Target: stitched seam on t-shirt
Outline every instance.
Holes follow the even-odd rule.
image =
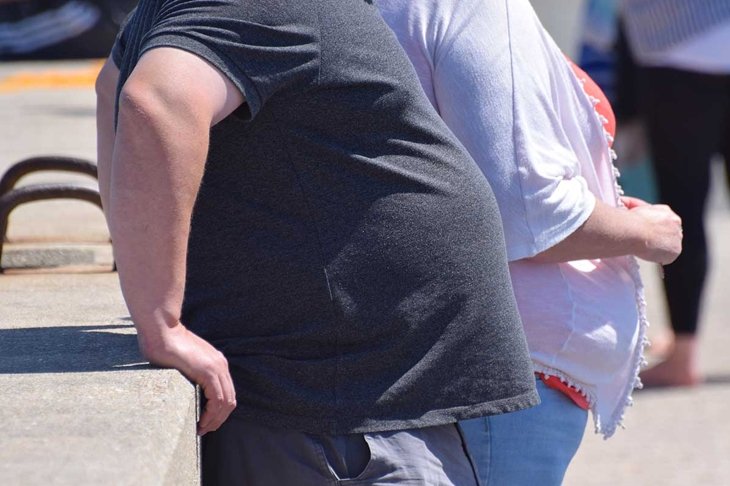
[[[534,256],[536,237],[532,226],[530,222],[527,205],[525,199],[525,192],[523,186],[523,180],[519,173],[519,163],[516,156],[517,136],[518,128],[516,122],[516,116],[517,108],[515,74],[514,57],[512,41],[512,26],[510,14],[509,0],[505,0],[504,4],[507,19],[508,47],[510,59],[510,68],[512,99],[512,110],[511,114],[512,118],[512,142],[511,146],[513,162],[517,168],[518,175],[517,179],[520,192],[520,199],[525,217],[526,227],[530,234],[531,238],[530,246],[532,251],[530,256]]]
[[[306,190],[296,166],[290,148],[289,143],[285,141],[283,147],[286,152],[289,166],[296,178],[302,198],[305,203],[310,222],[313,227],[320,259],[320,263],[329,293],[331,306],[332,318],[335,323],[338,321],[338,315],[335,307],[334,300],[331,290],[329,278],[326,272],[324,249],[320,232],[320,228],[314,211]],[[335,375],[334,398],[335,408],[339,408],[339,398],[338,394],[340,370],[340,329],[337,325],[336,334],[335,351],[336,355],[335,366]],[[278,117],[272,113],[276,126],[282,135],[281,139],[286,141]]]
[[[302,192],[302,196],[306,201],[311,220],[314,227],[323,271],[330,299],[332,316],[333,322],[337,323],[338,319],[338,314],[335,305],[329,276],[326,269],[323,246],[318,222],[315,218],[315,214],[309,201],[303,184],[296,169],[288,145],[286,149],[290,160],[290,164],[296,176]],[[341,327],[337,325],[335,331],[335,355],[334,400],[335,410],[339,408],[340,367],[341,353]],[[317,20],[317,50],[318,54],[317,79],[310,89],[321,86],[322,68],[323,61],[322,46],[322,24],[321,13],[318,5],[316,10]],[[305,89],[305,93],[309,91]]]

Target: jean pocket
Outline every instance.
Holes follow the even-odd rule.
[[[347,434],[332,436],[317,436],[316,441],[321,450],[330,473],[334,479],[340,481],[357,480],[362,479],[372,461],[372,454],[370,445],[365,434]]]

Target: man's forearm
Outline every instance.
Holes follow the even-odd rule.
[[[191,213],[202,175],[206,156],[209,126],[198,126],[194,116],[167,102],[153,91],[125,89],[120,99],[119,120],[112,166],[109,214],[110,225],[123,292],[133,319],[138,328],[142,346],[157,343],[165,329],[178,324],[184,288],[186,255]]]
[[[96,114],[97,136],[97,168],[99,189],[103,207],[108,223],[109,191],[112,159],[114,147],[115,134],[114,119],[114,108],[119,71],[110,57],[105,63],[96,80],[96,93],[97,97]]]

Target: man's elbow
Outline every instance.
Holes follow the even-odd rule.
[[[174,86],[150,82],[142,77],[131,76],[124,84],[119,92],[118,103],[118,117],[120,126],[124,125],[127,129],[144,130],[154,127],[159,128],[173,124],[181,130],[190,130],[206,134],[210,126],[209,119],[201,115],[201,111],[192,101],[188,99]]]
[[[121,87],[118,98],[118,118],[120,127],[133,132],[144,131],[156,128],[175,118],[176,110],[173,103],[154,86],[142,80],[131,78]]]

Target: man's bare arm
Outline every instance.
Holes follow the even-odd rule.
[[[224,75],[204,60],[188,52],[171,48],[158,48],[145,53],[122,88],[108,194],[108,219],[123,293],[137,330],[141,351],[152,363],[177,369],[202,387],[208,402],[199,424],[199,434],[217,429],[235,407],[235,393],[227,362],[222,354],[201,338],[188,331],[179,320],[184,290],[187,246],[192,211],[202,177],[207,154],[210,128],[244,102],[242,95]]]
[[[565,239],[554,246],[533,257],[533,261],[549,263],[627,255],[634,255],[645,260],[667,265],[675,260],[682,250],[682,238],[681,219],[666,205],[652,205],[638,199],[625,197],[626,209],[612,207],[598,200],[591,215],[583,225]]]
[[[114,114],[116,91],[119,74],[118,68],[110,57],[106,61],[97,78],[95,87],[97,98],[96,114],[97,134],[97,164],[99,188],[104,212],[108,217],[109,197],[109,188],[111,172],[111,166],[115,139]]]

